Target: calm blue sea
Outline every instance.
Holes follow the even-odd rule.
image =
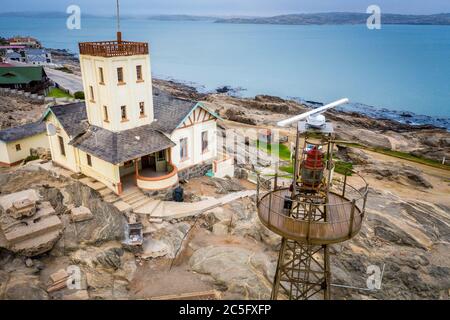
[[[244,90],[239,93],[244,96],[267,94],[323,102],[328,102],[345,96],[356,104],[347,107],[380,116],[392,117],[402,121],[417,123],[432,123],[450,128],[450,26],[385,26],[379,31],[368,30],[365,26],[297,26],[218,24],[211,22],[135,20],[122,20],[122,30],[126,40],[148,41],[151,46],[152,65],[154,76],[167,79],[173,79],[193,84],[206,91],[226,85]],[[115,20],[107,18],[83,18],[81,30],[67,30],[65,19],[9,18],[0,17],[0,36],[31,35],[41,39],[45,47],[66,48],[77,53],[77,43],[81,41],[109,40],[115,37]]]

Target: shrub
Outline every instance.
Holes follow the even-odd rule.
[[[78,91],[74,93],[74,98],[77,99],[83,100],[85,99],[85,95],[83,91]]]

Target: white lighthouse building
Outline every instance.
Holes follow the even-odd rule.
[[[114,41],[79,43],[80,61],[86,102],[50,107],[44,115],[53,162],[70,170],[93,178],[103,183],[117,194],[121,194],[126,187],[131,185],[151,191],[168,189],[178,184],[179,179],[204,174],[210,170],[217,171],[218,165],[213,163],[217,156],[216,129],[218,117],[201,104],[193,101],[175,98],[152,87],[151,68],[148,43],[123,41],[119,32],[118,39]]]

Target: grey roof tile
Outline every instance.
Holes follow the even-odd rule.
[[[59,105],[50,107],[51,110],[57,118],[69,136],[75,137],[83,133],[88,129],[89,125],[87,118],[86,107],[84,102],[71,104]]]
[[[157,88],[153,88],[154,117],[157,120],[151,125],[156,129],[169,134],[173,132],[181,123],[184,119],[192,110],[198,103],[194,101],[177,98],[163,92]]]
[[[95,156],[105,161],[113,164],[117,164],[134,159],[175,146],[173,142],[161,132],[153,129],[151,125],[145,125],[139,127],[119,132],[114,132],[95,126],[91,126],[86,133],[71,141],[70,144],[85,152]]]
[[[0,131],[0,140],[6,142],[11,142],[15,141],[42,133],[46,131],[45,123],[40,120],[39,121],[19,126],[6,129]]]

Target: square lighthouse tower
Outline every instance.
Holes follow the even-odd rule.
[[[150,60],[148,43],[123,41],[119,31],[117,41],[87,42],[79,44],[80,54],[80,63],[86,102],[86,107],[89,124],[115,132],[123,131],[152,123],[154,119],[153,98]]]

